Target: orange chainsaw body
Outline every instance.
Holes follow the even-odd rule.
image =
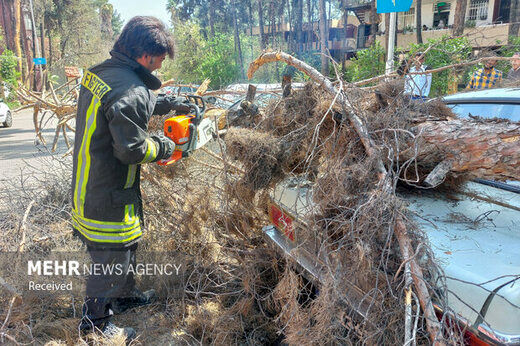
[[[169,159],[163,160],[158,161],[158,164],[164,166],[169,165],[174,163],[182,158],[183,150],[182,145],[187,143],[189,141],[190,131],[189,127],[191,120],[195,117],[192,115],[181,115],[173,117],[167,119],[164,124],[164,134],[168,137],[175,143],[176,147],[175,151]]]
[[[164,134],[172,140],[173,140],[176,145],[181,145],[186,143],[189,139],[189,125],[191,121],[194,117],[193,115],[182,115],[173,117],[167,119],[164,124]]]

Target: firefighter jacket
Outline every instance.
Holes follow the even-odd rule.
[[[150,89],[155,90],[161,86],[161,82],[146,69],[134,60],[116,51],[112,51],[110,59],[85,71],[81,84],[78,102],[73,162],[72,195],[72,221],[73,227],[88,245],[111,247],[124,247],[135,243],[142,235],[142,204],[140,190],[140,164],[157,161],[160,144],[147,133],[147,125],[155,106],[156,98]]]

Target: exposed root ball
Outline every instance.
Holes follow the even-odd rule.
[[[226,145],[228,152],[234,160],[239,160],[245,167],[246,173],[244,177],[244,183],[249,187],[254,190],[265,188],[271,183],[279,180],[282,176],[282,170],[281,163],[284,153],[279,140],[268,133],[242,128],[231,128],[226,135]]]

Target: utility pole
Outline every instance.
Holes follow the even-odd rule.
[[[35,37],[34,42],[36,48],[36,52],[35,52],[38,56],[38,58],[41,58],[41,53],[39,44],[38,39],[36,33],[36,27],[34,17],[33,1],[29,0],[30,5],[31,19],[32,25],[33,37]],[[40,75],[40,79],[42,83],[42,96],[45,91],[45,86],[43,82],[43,71],[42,64],[39,64]]]
[[[388,42],[388,52],[386,64],[385,72],[388,76],[392,71],[393,67],[393,61],[395,45],[396,20],[396,12],[391,12],[390,15],[390,20]]]

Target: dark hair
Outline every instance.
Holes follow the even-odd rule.
[[[396,71],[399,76],[402,76],[408,73],[409,71],[409,64],[407,59],[403,59],[401,62],[400,66],[398,67],[397,71]]]
[[[174,43],[172,34],[167,29],[162,21],[152,16],[136,16],[131,19],[124,27],[113,47],[115,51],[122,53],[133,59],[139,58],[146,54],[152,56],[160,56],[166,53],[172,58],[174,54]]]

